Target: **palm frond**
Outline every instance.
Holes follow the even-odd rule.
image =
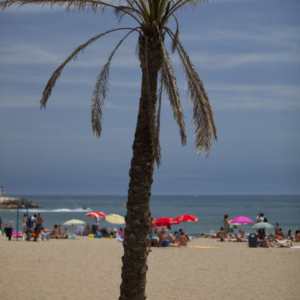
[[[129,12],[133,13],[137,13],[140,17],[142,20],[142,16],[141,18],[139,11],[133,8],[125,6],[116,6],[118,7],[114,8],[114,13],[118,19],[119,24],[121,23],[123,18],[127,15],[128,15]]]
[[[117,45],[110,55],[108,60],[102,69],[98,77],[93,94],[91,107],[92,107],[91,113],[92,121],[92,125],[93,131],[96,137],[100,137],[102,129],[101,123],[102,117],[102,107],[104,104],[104,100],[106,97],[108,91],[109,77],[109,70],[112,59],[115,53],[124,40],[134,31],[137,29],[135,28],[125,35],[123,38]]]
[[[164,19],[161,23],[161,28],[163,28],[170,16],[174,15],[175,12],[179,9],[186,8],[186,6],[189,6],[193,8],[193,9],[197,7],[199,4],[204,3],[210,1],[208,0],[181,0],[177,1],[171,1],[172,5],[169,10],[167,15],[165,15]]]
[[[89,0],[85,1],[85,0],[68,1],[58,0],[6,0],[0,2],[0,8],[4,9],[14,4],[20,5],[19,6],[19,7],[23,6],[27,4],[40,5],[48,5],[48,4],[52,7],[56,5],[60,7],[64,6],[65,5],[67,6],[66,10],[68,11],[72,9],[77,10],[85,11],[90,9],[95,12],[99,10],[101,11],[107,4],[107,3],[101,1]]]
[[[177,49],[181,60],[188,84],[188,96],[190,100],[193,107],[193,120],[195,128],[195,146],[197,149],[197,154],[200,154],[203,148],[206,155],[208,156],[209,154],[211,143],[211,139],[217,139],[217,131],[214,122],[213,118],[213,114],[208,96],[206,92],[202,81],[191,62],[189,56],[178,39],[177,45]],[[171,38],[174,38],[174,35],[170,29],[166,28],[167,31]]]
[[[169,55],[164,45],[163,38],[159,31],[159,36],[160,44],[162,48],[163,57],[163,61],[161,69],[161,74],[163,82],[164,87],[168,94],[170,104],[173,110],[174,119],[175,119],[179,127],[182,145],[186,145],[186,135],[185,128],[184,117],[180,101],[180,98],[177,83],[176,85],[176,80],[169,56]]]
[[[134,28],[119,28],[117,29],[110,30],[108,31],[100,34],[92,38],[85,43],[76,48],[72,53],[59,67],[59,68],[54,71],[45,88],[43,92],[43,94],[42,98],[40,102],[40,108],[46,108],[46,105],[49,98],[51,96],[52,90],[54,87],[58,78],[59,78],[62,71],[65,66],[72,60],[76,60],[78,54],[81,50],[83,52],[86,47],[90,45],[98,39],[107,34],[115,31],[122,30],[131,30]]]
[[[178,40],[179,38],[179,26],[177,18],[176,18],[174,14],[173,16],[176,22],[176,30],[175,34],[173,38],[171,38],[171,45],[172,53],[174,53],[176,49]]]
[[[27,4],[40,5],[45,6],[49,4],[51,8],[56,5],[60,7],[66,5],[66,11],[68,12],[72,10],[75,11],[86,11],[91,10],[95,13],[99,11],[103,13],[106,7],[116,8],[117,6],[106,2],[95,0],[71,0],[67,1],[61,0],[6,0],[0,2],[0,9],[4,10],[6,8],[16,3],[20,7]],[[129,15],[139,23],[140,27],[142,24],[135,15],[125,9],[126,14]]]

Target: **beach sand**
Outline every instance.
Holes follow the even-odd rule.
[[[276,248],[249,248],[247,243],[217,242],[216,240],[199,238],[192,241],[189,246],[209,246],[218,248],[202,248],[182,247],[154,248],[148,257],[148,266],[146,294],[148,300],[187,299],[191,300],[206,299],[273,299],[279,299],[300,300],[300,249]],[[121,257],[123,253],[123,248],[121,243],[114,239],[96,239],[85,237],[77,237],[73,240],[55,240],[34,242],[18,241],[8,241],[6,237],[0,235],[0,300],[33,300],[38,299],[48,300],[52,299],[65,300],[90,299],[117,300],[119,296],[119,289],[121,281]]]

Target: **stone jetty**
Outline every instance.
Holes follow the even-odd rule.
[[[33,203],[31,202],[33,201],[29,201],[23,198],[15,197],[0,196],[0,209],[17,209],[18,205],[18,199],[19,201],[19,208],[22,209],[26,208],[26,202],[28,201],[28,207],[31,208],[39,208],[39,206]]]

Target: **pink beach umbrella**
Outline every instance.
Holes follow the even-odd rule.
[[[86,213],[86,217],[97,217],[101,219],[101,218],[105,218],[105,214],[101,212],[91,212],[87,214]]]
[[[253,221],[252,220],[248,218],[243,216],[238,216],[240,217],[237,217],[231,220],[230,223],[232,225],[237,223],[246,224],[253,223]]]

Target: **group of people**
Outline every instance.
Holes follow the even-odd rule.
[[[83,233],[83,234],[87,236],[91,234],[99,234],[103,237],[109,237],[116,238],[117,236],[121,236],[119,237],[124,238],[124,231],[122,227],[118,228],[120,229],[118,231],[116,228],[112,231],[110,233],[106,227],[104,227],[99,229],[99,223],[97,224],[94,223],[91,227],[88,222],[84,228]]]
[[[164,241],[168,241],[172,243],[178,243],[179,247],[188,245],[189,237],[180,229],[172,234],[171,234],[167,231],[171,229],[171,227],[169,226],[163,226],[159,228],[157,226],[155,222],[153,217],[150,217],[150,222],[148,232],[148,249],[150,253],[152,251],[151,248],[153,242],[154,234],[155,232],[159,238],[157,247],[161,247]]]
[[[274,247],[274,242],[278,243],[278,239],[281,246],[284,247],[292,247],[292,241],[300,242],[300,232],[298,229],[294,236],[290,229],[285,236],[282,230],[283,229],[279,227],[279,223],[276,223],[275,234],[271,233],[266,239],[265,229],[262,228],[257,230],[257,239],[258,245],[263,246],[270,247]],[[224,217],[223,224],[224,224],[217,233],[216,236],[218,238],[222,241],[231,241],[240,242],[247,241],[244,231],[240,229],[238,234],[234,234],[231,229],[230,223],[228,219],[227,213]],[[256,223],[263,222],[268,222],[267,218],[264,215],[264,213],[259,213],[256,219]]]
[[[48,236],[51,238],[61,239],[62,238],[66,238],[70,237],[66,227],[63,233],[62,230],[61,225],[59,225],[55,224],[53,230],[47,229],[43,226],[44,220],[40,213],[36,214],[34,214],[34,215],[27,218],[27,214],[24,214],[23,218],[22,219],[23,224],[22,225],[23,229],[23,233],[27,235],[27,239],[29,234],[29,238],[34,238],[34,242],[35,240],[36,242],[40,235]]]

